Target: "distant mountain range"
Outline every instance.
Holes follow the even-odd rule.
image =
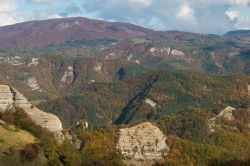
[[[235,31],[231,31],[225,34],[226,37],[231,37],[241,39],[247,39],[248,38],[249,40],[250,34],[250,30],[237,30]]]
[[[138,26],[132,24],[115,22],[111,22],[96,20],[80,17],[70,18],[57,19],[38,21],[31,21],[8,26],[0,27],[0,49],[9,49],[7,48],[16,49],[29,48],[42,47],[46,46],[52,43],[62,43],[68,40],[91,40],[103,38],[130,38],[152,36],[158,34],[162,34],[173,39],[178,40],[190,40],[200,38],[208,38],[217,35],[203,35],[197,34],[178,31],[174,31],[160,32]],[[223,36],[217,36],[222,38],[227,37],[239,39],[245,39],[250,37],[250,31],[244,30],[238,31],[232,31],[227,33]]]
[[[114,59],[126,61],[132,61],[152,67],[170,69],[184,69],[193,70],[216,74],[243,73],[250,73],[248,53],[250,49],[249,31],[237,31],[229,32],[223,36],[198,34],[178,31],[156,31],[130,24],[95,20],[79,17],[77,18],[68,18],[38,21],[32,21],[8,26],[0,27],[0,56],[5,57],[35,57],[47,54],[73,56],[89,57],[101,59]]]

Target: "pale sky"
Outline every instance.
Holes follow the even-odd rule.
[[[222,34],[230,30],[245,29],[250,29],[250,0],[0,0],[0,26],[13,24],[26,21],[35,20],[41,20],[54,18],[71,17],[81,16],[95,19],[99,19],[111,21],[127,22],[158,30],[177,30],[201,33],[209,33]]]

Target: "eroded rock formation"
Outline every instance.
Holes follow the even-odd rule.
[[[64,73],[64,74],[61,80],[62,84],[67,84],[67,85],[72,83],[74,79],[73,66],[68,66],[68,67]]]
[[[9,107],[9,105],[10,107],[13,101],[13,95],[11,91],[10,90],[9,86],[5,85],[0,85],[0,111],[2,111]]]
[[[167,155],[169,148],[166,143],[166,141],[167,137],[160,131],[160,129],[148,122],[143,123],[130,128],[126,128],[120,129],[119,134],[119,138],[117,144],[117,148],[120,149],[125,158],[127,165],[151,165],[157,160],[159,160],[163,158],[163,156]]]
[[[171,51],[171,54],[177,56],[181,56],[185,55],[182,51],[176,50],[175,49]]]
[[[250,97],[250,85],[247,85],[248,96],[249,95]]]
[[[230,121],[234,120],[235,119],[233,115],[233,111],[235,111],[235,108],[234,108],[230,106],[227,107],[218,114],[218,117],[222,117]]]
[[[151,107],[155,108],[157,105],[155,102],[150,99],[146,99],[145,102],[146,103],[150,105]]]
[[[36,124],[41,126],[41,127],[45,128],[55,134],[56,139],[60,142],[64,139],[62,133],[63,129],[62,124],[60,120],[57,116],[45,112],[37,108],[32,106],[25,97],[16,90],[13,88],[6,85],[0,85],[0,111],[4,111],[9,107],[19,107],[24,109],[24,110],[31,118]]]
[[[31,89],[31,90],[35,91],[36,90],[41,91],[40,86],[38,81],[35,77],[32,77],[28,78],[26,82],[27,84]]]

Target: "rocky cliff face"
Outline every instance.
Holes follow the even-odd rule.
[[[13,103],[13,95],[11,91],[10,90],[9,86],[5,85],[0,85],[0,111],[3,111],[4,110]]]
[[[230,106],[227,106],[227,107],[219,112],[218,115],[208,120],[208,128],[210,132],[210,133],[214,133],[216,130],[217,129],[226,129],[238,131],[242,130],[243,127],[246,132],[249,128],[250,130],[250,121],[249,117],[250,109],[239,108],[237,109]],[[227,123],[224,122],[227,121]],[[240,128],[238,127],[241,126]]]
[[[44,112],[35,107],[32,107],[32,106],[23,95],[13,88],[6,85],[0,85],[0,111],[4,111],[7,109],[6,108],[15,106],[18,107],[23,108],[24,110],[31,118],[36,124],[41,126],[41,127],[45,128],[55,134],[55,136],[59,142],[63,140],[63,135],[62,133],[63,129],[62,124],[60,120],[57,116]]]
[[[217,124],[216,121],[218,118],[222,117],[230,121],[235,119],[233,115],[233,111],[235,111],[235,108],[228,106],[223,110],[216,116],[210,119],[209,118],[208,124],[208,128],[210,133],[214,133],[216,128],[221,128],[221,125]]]
[[[152,165],[156,160],[160,160],[164,156],[168,154],[169,148],[166,143],[166,141],[167,137],[160,131],[160,129],[148,122],[143,123],[130,128],[126,128],[120,129],[119,134],[119,138],[117,144],[117,148],[120,149],[125,158],[127,165]]]

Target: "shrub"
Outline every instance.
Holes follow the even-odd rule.
[[[6,111],[1,114],[1,119],[7,123],[12,124],[14,124],[15,120],[15,115],[14,117],[13,110],[11,109],[7,109]]]
[[[79,151],[74,148],[73,145],[68,142],[65,142],[59,147],[58,152],[59,156],[59,160],[66,166],[71,166],[80,165],[80,153],[78,153]]]
[[[37,146],[38,145],[32,144],[28,144],[26,145],[25,145],[24,149],[20,151],[21,159],[22,160],[28,161],[32,161],[36,159],[37,158],[39,154],[39,150]]]

